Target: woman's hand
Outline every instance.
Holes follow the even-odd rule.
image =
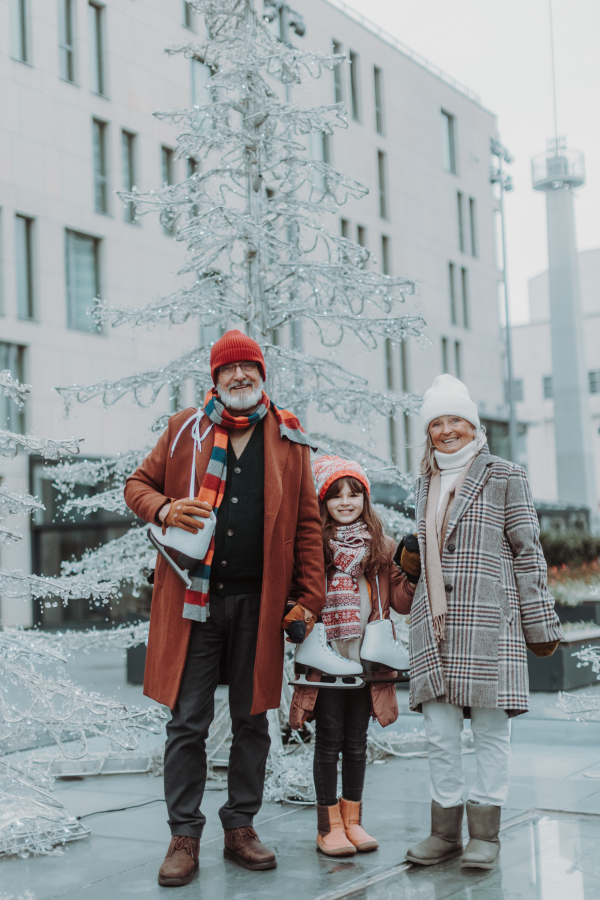
[[[185,498],[180,500],[174,501],[169,505],[165,505],[158,514],[162,522],[163,535],[168,527],[174,526],[195,534],[204,527],[203,523],[197,521],[196,517],[203,518],[208,518],[213,507],[209,503],[195,499]]]
[[[407,534],[401,540],[394,554],[393,559],[396,565],[404,571],[409,581],[413,584],[417,583],[421,574],[421,563],[418,540],[416,534]]]

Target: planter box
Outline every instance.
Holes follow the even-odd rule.
[[[530,691],[559,692],[598,683],[597,676],[591,665],[578,667],[579,660],[571,654],[589,646],[600,646],[600,628],[594,629],[569,632],[564,640],[560,643],[552,657],[539,659],[528,649],[528,662],[530,685]]]
[[[126,652],[127,656],[127,682],[130,684],[143,684],[147,649],[146,644],[141,644],[137,646],[128,648]],[[148,622],[150,618],[148,614],[140,613],[127,613],[127,624],[135,624],[139,622]]]
[[[600,627],[600,601],[594,600],[589,600],[582,602],[575,606],[563,606],[556,603],[555,610],[561,622],[568,622],[595,621]]]

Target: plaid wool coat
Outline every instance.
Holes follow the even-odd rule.
[[[487,443],[475,457],[463,486],[453,506],[443,547],[441,560],[448,607],[445,638],[438,646],[434,635],[425,573],[426,539],[425,514],[430,478],[425,476],[418,478],[416,492],[416,518],[422,568],[410,614],[410,708],[420,712],[422,702],[434,699],[465,707],[504,708],[513,717],[529,710],[527,654],[526,644],[559,640],[564,636],[546,584],[547,569],[539,539],[539,527],[526,474],[523,468],[490,454]]]

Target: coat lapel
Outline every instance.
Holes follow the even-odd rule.
[[[417,534],[422,547],[425,547],[426,542],[425,535],[425,514],[430,481],[430,477],[421,476],[418,482],[417,491],[416,516]]]
[[[486,443],[473,461],[461,490],[453,506],[446,534],[446,540],[448,539],[460,520],[473,503],[485,484],[489,477],[493,460]]]
[[[281,504],[283,493],[283,475],[290,447],[290,440],[281,438],[277,421],[274,412],[270,410],[264,421],[264,438],[265,494],[264,498],[265,510],[264,533],[264,557],[265,566],[269,557],[275,522]]]

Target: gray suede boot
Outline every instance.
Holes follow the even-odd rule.
[[[463,804],[449,808],[443,808],[436,801],[432,801],[431,810],[431,835],[427,838],[409,849],[406,855],[406,859],[411,862],[423,865],[434,865],[461,854],[463,850],[461,833],[464,809]]]
[[[469,834],[470,838],[462,859],[461,867],[472,867],[486,869],[492,869],[495,865],[500,852],[500,842],[498,837],[500,826],[501,810],[500,806],[478,804],[468,801],[466,805]]]

